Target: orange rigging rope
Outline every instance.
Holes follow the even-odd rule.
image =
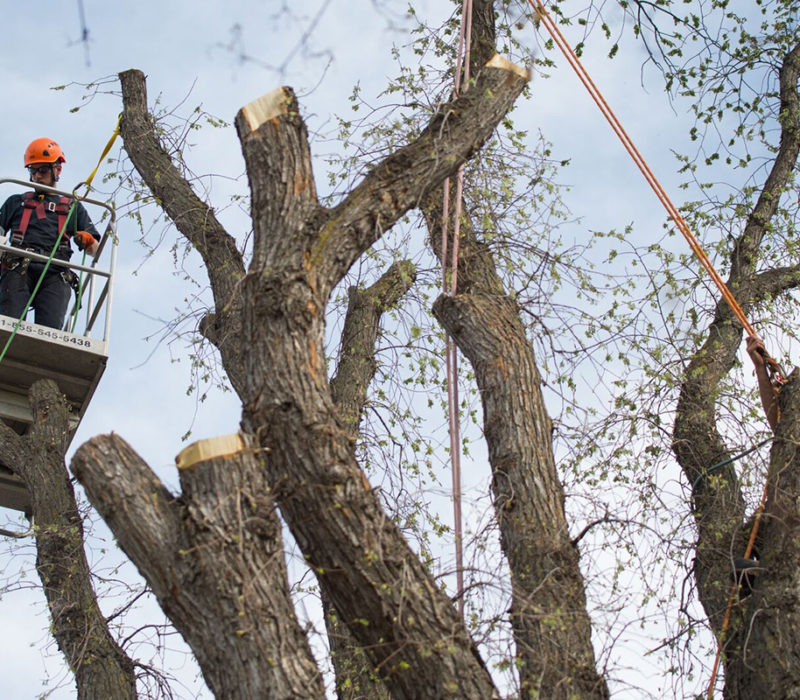
[[[718,644],[707,693],[708,700],[712,699],[722,653],[725,635],[729,627],[733,607],[738,597],[739,582],[735,580],[731,587],[722,626],[718,638]],[[748,559],[752,554],[762,515],[765,508],[768,492],[768,482],[765,482],[761,500],[754,517],[754,521],[743,559]]]
[[[623,127],[586,71],[540,0],[528,0],[557,45],[582,82],[657,196],[687,241],[702,265],[714,282],[736,317],[750,336],[759,336],[749,322],[740,306],[712,264],[705,252],[678,210],[672,202]]]
[[[540,0],[527,0],[613,129],[678,228],[748,335],[758,337],[757,333],[745,316],[744,312],[715,268],[690,228],[668,196],[577,57]],[[729,626],[733,606],[737,598],[738,586],[736,582],[732,586],[722,627],[718,639],[718,646],[707,696],[711,700],[719,666],[725,634]],[[752,552],[768,494],[768,482],[765,482],[763,493],[754,520],[744,557],[749,558]],[[773,378],[783,374],[778,362],[765,353],[767,366]]]

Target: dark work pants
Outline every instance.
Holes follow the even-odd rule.
[[[62,329],[70,297],[71,289],[61,275],[63,268],[51,265],[42,281],[31,305],[35,312],[35,324]],[[19,318],[40,277],[44,264],[31,262],[24,273],[19,272],[23,266],[4,270],[0,278],[0,314],[15,318]]]

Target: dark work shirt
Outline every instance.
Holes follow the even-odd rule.
[[[59,214],[55,211],[48,211],[46,204],[50,202],[58,204],[61,196],[49,193],[38,197],[34,201],[38,201],[39,197],[44,197],[45,206],[44,210],[45,216],[40,219],[37,215],[37,210],[33,208],[24,237],[23,247],[38,248],[47,253],[51,251],[58,238],[59,232]],[[81,230],[89,232],[99,242],[100,237],[83,205],[78,201],[70,216],[57,253],[57,258],[68,259],[72,253],[68,242],[76,231]],[[22,194],[15,194],[10,196],[0,208],[0,226],[5,232],[17,230],[20,225],[24,208],[24,199]],[[71,199],[66,206],[68,212],[72,203]]]

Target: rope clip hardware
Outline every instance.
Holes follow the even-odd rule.
[[[73,198],[78,199],[84,199],[88,196],[91,189],[90,183],[86,181],[82,181],[77,184],[74,188],[72,192]],[[86,186],[86,192],[82,196],[78,194],[79,188]]]

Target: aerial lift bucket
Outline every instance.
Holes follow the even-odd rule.
[[[117,253],[116,216],[114,208],[105,202],[79,197],[80,203],[102,208],[109,219],[95,256],[87,266],[54,259],[50,265],[69,268],[84,281],[80,309],[77,298],[67,318],[64,330],[49,328],[26,321],[0,315],[0,349],[7,348],[0,365],[0,418],[20,435],[25,435],[33,420],[27,392],[36,380],[46,378],[54,380],[70,405],[70,440],[86,411],[107,363],[112,299],[112,282]],[[22,481],[0,462],[0,507],[30,513],[30,496]],[[37,189],[73,198],[74,194],[38,184]],[[10,183],[30,189],[30,183],[21,180],[0,178],[0,185]],[[97,265],[101,255],[109,245],[108,266],[103,268]],[[46,261],[48,257],[26,251],[25,256],[33,260]],[[4,243],[0,243],[0,253],[20,251]],[[0,529],[0,535],[27,536],[29,532],[19,533]]]

